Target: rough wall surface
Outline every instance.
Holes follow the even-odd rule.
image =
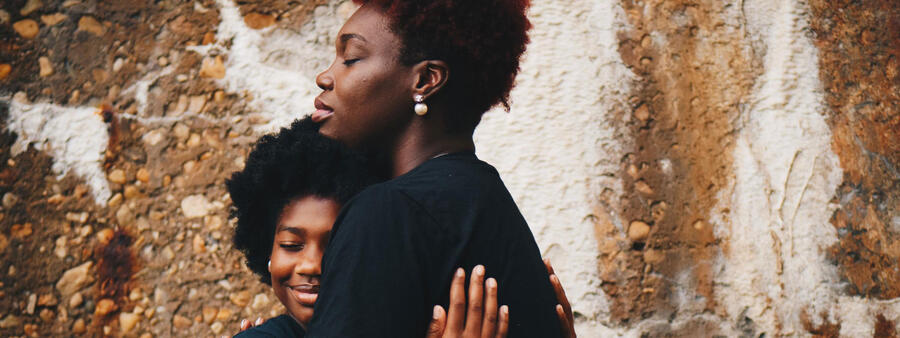
[[[545,255],[552,259],[576,311],[576,328],[581,336],[896,336],[900,317],[900,32],[900,9],[894,1],[750,0],[535,0],[530,12],[535,29],[512,96],[512,112],[490,111],[476,133],[477,154],[497,167],[529,223]],[[240,254],[231,249],[224,179],[241,165],[255,138],[311,110],[315,75],[332,60],[334,34],[355,6],[342,0],[178,1],[11,0],[0,5],[0,191],[0,335],[58,335],[71,332],[115,336],[169,336],[230,334],[240,319],[280,313],[275,297],[242,266]]]

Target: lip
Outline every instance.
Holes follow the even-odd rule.
[[[334,113],[333,109],[322,101],[322,100],[316,97],[314,104],[316,111],[312,113],[312,120],[317,123],[322,122],[332,116]]]
[[[289,286],[290,292],[296,301],[302,305],[312,307],[317,299],[319,289],[319,285],[307,284],[302,284],[294,286]]]

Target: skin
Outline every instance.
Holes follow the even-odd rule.
[[[313,115],[314,120],[322,123],[321,132],[358,150],[386,155],[385,165],[393,177],[401,175],[429,159],[441,154],[474,149],[472,130],[456,133],[448,132],[444,122],[448,114],[460,113],[439,93],[449,78],[450,70],[445,62],[438,60],[425,60],[407,66],[400,61],[401,39],[389,29],[389,19],[380,7],[364,4],[344,25],[338,34],[335,59],[331,66],[317,76],[316,83],[323,91],[316,99],[316,111]],[[430,111],[424,117],[414,114],[414,98],[416,94],[424,96]]]
[[[334,113],[322,125],[321,132],[344,142],[352,147],[358,147],[371,140],[382,139],[381,143],[391,142],[385,138],[392,131],[396,131],[411,122],[409,118],[395,113],[406,108],[413,98],[407,84],[411,79],[411,68],[397,62],[397,50],[401,47],[399,39],[387,33],[386,22],[365,6],[344,25],[336,40],[336,57],[331,66],[316,77],[317,85],[323,89],[316,102],[317,110],[330,110]]]
[[[444,122],[449,114],[464,113],[453,107],[452,100],[439,94],[451,73],[446,63],[439,60],[426,60],[410,65],[400,63],[401,39],[390,30],[387,16],[378,7],[363,5],[343,26],[336,40],[336,57],[330,67],[317,76],[316,83],[323,91],[315,100],[316,112],[312,115],[315,121],[322,123],[321,132],[358,150],[387,154],[386,165],[392,177],[399,176],[437,155],[474,149],[472,130],[449,134]],[[317,285],[321,272],[321,258],[339,207],[335,202],[312,197],[306,197],[291,202],[284,210],[274,242],[271,268],[273,289],[292,317],[305,327],[312,316],[312,295],[295,296],[299,284]],[[468,296],[465,291],[465,271],[460,268],[451,283],[449,308],[445,311],[441,306],[435,306],[427,337],[506,337],[509,309],[497,304],[498,285],[493,278],[485,279],[484,266],[473,268]],[[565,336],[574,337],[571,310],[557,278],[548,263],[551,280],[561,304],[558,308]],[[430,109],[425,117],[415,115],[413,97],[418,94],[423,96]],[[242,330],[250,328],[249,320],[241,323]],[[304,232],[283,229],[310,227]],[[295,245],[300,242],[309,244],[299,249]],[[304,220],[308,211],[312,220]],[[310,201],[310,208],[302,206]]]
[[[312,115],[315,121],[322,123],[321,133],[360,151],[383,155],[387,172],[393,177],[400,176],[431,158],[448,153],[474,150],[473,130],[454,132],[444,123],[455,114],[470,113],[453,106],[454,99],[440,95],[451,74],[448,64],[440,60],[425,60],[409,65],[400,62],[403,40],[390,29],[390,20],[381,8],[367,4],[357,10],[342,27],[336,40],[336,52],[334,62],[316,78],[316,83],[323,91],[315,100],[316,112]],[[483,280],[483,266],[480,273],[474,268],[467,308],[462,288],[465,272],[456,275],[451,287],[451,303],[448,313],[436,306],[428,337],[491,337],[506,332],[497,328],[496,281]],[[570,307],[558,279],[547,262],[550,277],[560,303],[557,307],[557,313],[562,324],[564,337],[574,337],[573,318]],[[426,116],[417,116],[413,109],[416,95],[422,95],[429,108]],[[508,318],[508,309],[499,310],[499,316]],[[482,293],[488,294],[488,302],[482,302]]]
[[[304,196],[291,201],[286,205],[277,221],[269,267],[273,291],[293,319],[305,328],[312,317],[321,275],[321,261],[329,240],[332,227],[341,207],[335,200],[313,196]],[[451,299],[449,313],[439,306],[435,307],[427,337],[505,337],[508,329],[508,307],[498,307],[497,300],[498,285],[494,278],[485,279],[485,269],[481,265],[474,267],[469,287],[468,302],[464,291],[465,271],[459,268],[451,284]],[[241,323],[241,330],[247,330],[251,325],[246,320]],[[253,325],[259,325],[263,323],[261,318]]]
[[[285,207],[278,221],[273,243],[269,269],[274,293],[295,320],[305,327],[312,317],[314,303],[317,297],[321,273],[321,260],[328,243],[333,223],[337,216],[341,206],[335,201],[314,196],[307,196],[290,202]]]

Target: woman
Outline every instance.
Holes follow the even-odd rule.
[[[276,296],[287,309],[287,313],[269,320],[264,324],[239,334],[240,337],[302,337],[312,315],[319,284],[322,254],[329,240],[330,232],[341,205],[374,180],[365,170],[362,159],[352,153],[337,142],[318,134],[316,125],[307,119],[294,123],[277,134],[263,136],[249,156],[244,169],[233,174],[226,183],[233,202],[233,216],[237,221],[234,237],[235,247],[245,254],[247,265],[264,282],[271,285]],[[486,309],[484,318],[478,318],[484,331],[497,332],[496,336],[505,337],[509,314],[502,306],[497,317],[496,294],[496,280],[485,281]],[[438,308],[430,328],[429,337],[437,337],[444,333],[460,332],[466,325],[459,321],[460,316],[451,311],[449,328],[443,308]],[[450,293],[454,303],[465,305],[464,274],[455,276]],[[482,293],[471,293],[470,304],[481,303]],[[476,289],[483,281],[473,278],[469,289]],[[474,322],[474,316],[470,316],[469,322]]]
[[[320,132],[381,160],[378,167],[393,179],[370,186],[345,205],[334,226],[331,241],[323,259],[321,288],[307,335],[313,337],[421,336],[431,319],[425,313],[434,304],[448,305],[448,283],[459,265],[469,269],[481,263],[490,270],[475,269],[472,274],[493,277],[502,285],[498,300],[514,309],[509,328],[510,336],[554,337],[561,333],[555,296],[533,235],[494,168],[475,157],[472,135],[484,111],[497,104],[506,106],[530,25],[525,15],[527,0],[478,0],[382,1],[356,1],[362,5],[342,27],[336,40],[336,59],[315,81],[323,91],[315,101],[314,119],[322,124]]]

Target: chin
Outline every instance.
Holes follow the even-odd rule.
[[[313,314],[313,309],[310,307],[306,307],[301,305],[297,305],[302,307],[300,309],[296,309],[290,310],[291,316],[296,320],[305,328],[307,327],[312,318]]]
[[[334,139],[340,141],[337,136],[333,127],[334,125],[330,123],[327,123],[330,121],[325,121],[319,130],[320,134],[321,134],[329,138]]]

